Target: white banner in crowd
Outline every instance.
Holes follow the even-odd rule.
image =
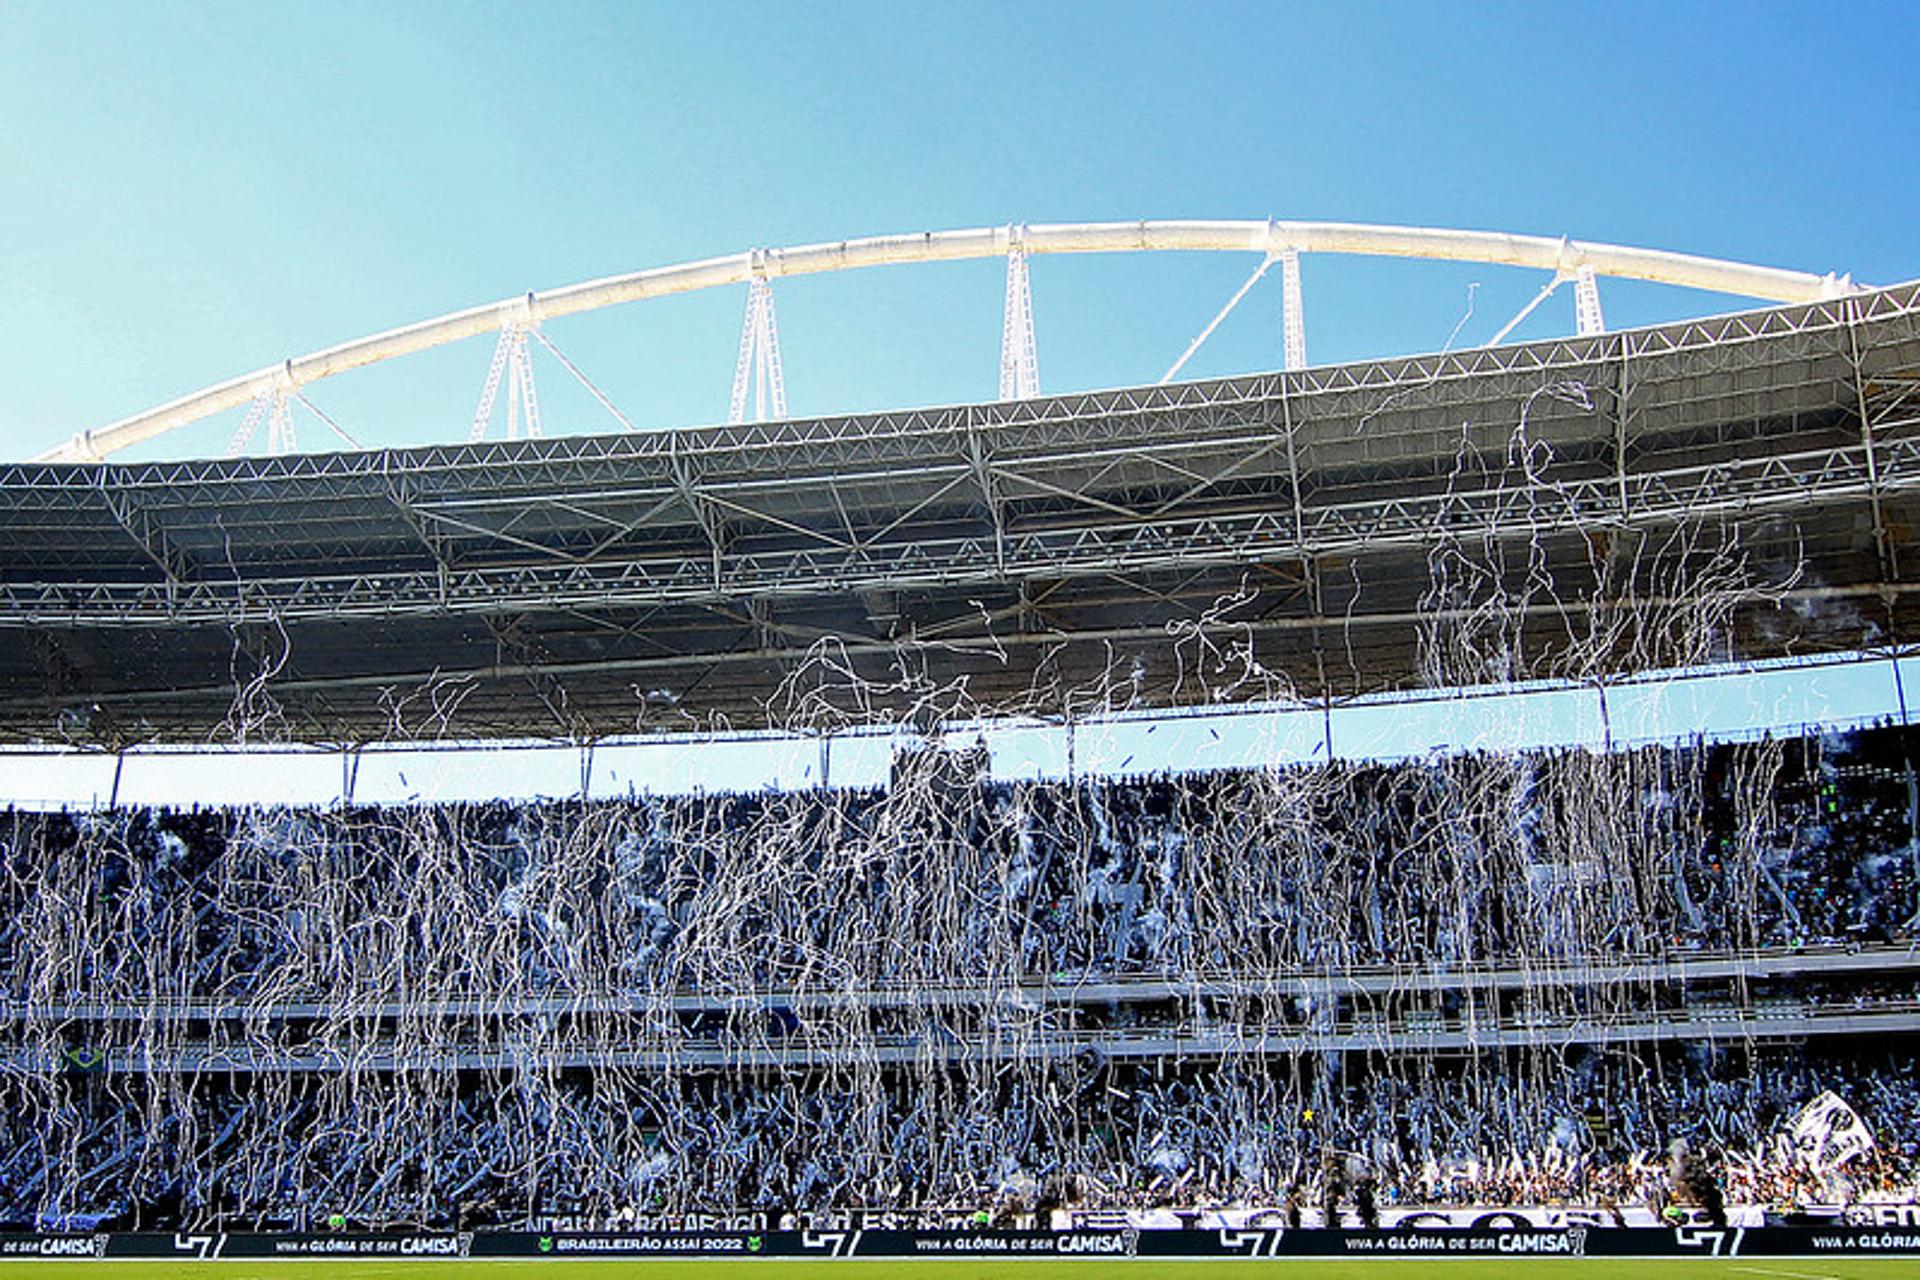
[[[1796,1147],[1802,1158],[1813,1171],[1823,1174],[1845,1163],[1875,1150],[1875,1142],[1861,1118],[1845,1101],[1829,1090],[1821,1093],[1791,1121],[1790,1130]]]

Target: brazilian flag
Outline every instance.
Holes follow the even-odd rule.
[[[83,1074],[93,1074],[103,1069],[107,1061],[106,1052],[83,1046],[64,1050],[63,1060],[69,1070]]]

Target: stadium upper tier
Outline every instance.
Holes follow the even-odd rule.
[[[1513,675],[1536,672],[1576,636],[1579,675],[1698,660],[1635,620],[1705,590],[1734,606],[1715,658],[1902,642],[1914,632],[1914,531],[1920,519],[1920,284],[1704,320],[1565,340],[1219,380],[905,412],[619,435],[322,455],[140,464],[16,464],[0,469],[0,733],[11,739],[201,737],[235,715],[235,690],[268,673],[275,710],[295,737],[363,739],[410,731],[406,716],[438,703],[434,732],[595,734],[724,716],[737,726],[765,722],[776,695],[805,698],[829,645],[843,712],[886,712],[904,652],[921,687],[964,680],[978,705],[1064,711],[1113,698],[1173,703],[1204,696],[1191,679],[1208,642],[1242,644],[1254,670],[1321,698],[1427,683],[1420,630],[1474,617],[1494,602],[1515,620]],[[1437,564],[1441,550],[1474,573]]]

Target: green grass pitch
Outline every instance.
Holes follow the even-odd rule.
[[[1375,1280],[1385,1277],[1430,1276],[1456,1280],[1920,1280],[1920,1260],[1912,1258],[1803,1258],[1562,1259],[1426,1258],[1314,1259],[982,1259],[622,1260],[608,1259],[368,1260],[303,1259],[202,1262],[167,1261],[29,1260],[0,1264],[0,1275],[61,1277],[67,1280],[420,1280],[531,1280],[560,1271],[570,1280],[712,1280],[739,1275],[751,1280],[1087,1280],[1111,1274],[1134,1280]]]

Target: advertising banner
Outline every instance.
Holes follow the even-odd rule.
[[[192,1260],[286,1258],[434,1258],[729,1257],[898,1258],[923,1257],[1163,1257],[1678,1256],[1771,1257],[1920,1255],[1920,1227],[1836,1224],[1831,1226],[1626,1228],[1605,1226],[1341,1230],[1274,1227],[1150,1230],[1135,1229],[1046,1231],[849,1229],[845,1230],[561,1233],[145,1233],[0,1235],[0,1258],[10,1260],[116,1258]]]

